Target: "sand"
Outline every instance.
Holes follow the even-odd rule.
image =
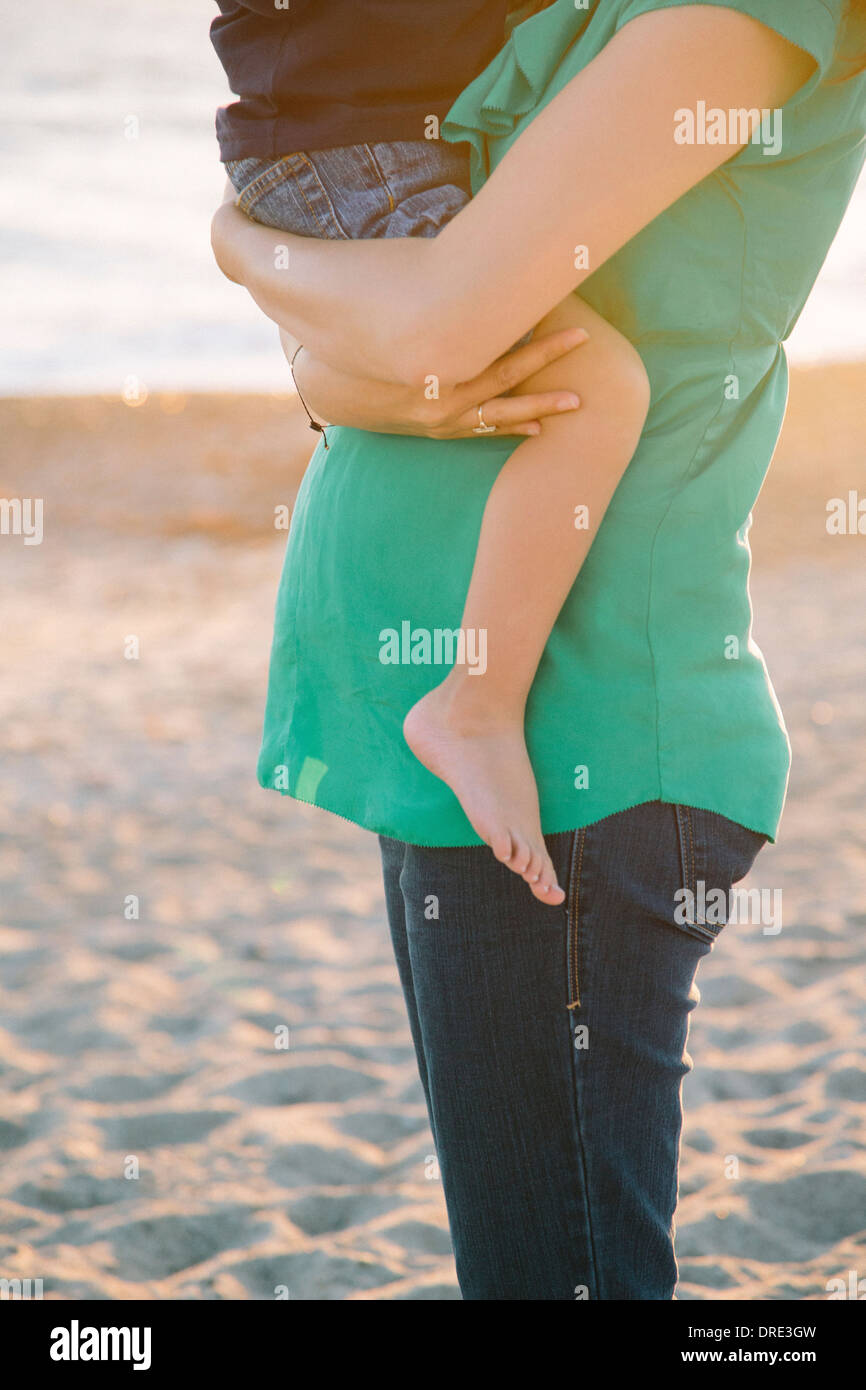
[[[45,542],[0,536],[0,620],[5,656],[0,677],[0,1149],[0,1276],[41,1278],[47,1299],[458,1299],[441,1190],[385,923],[375,839],[354,826],[258,789],[254,776],[273,604],[285,537],[273,524],[275,506],[291,505],[311,439],[290,397],[152,397],[137,409],[108,398],[0,401],[4,495],[45,498]],[[727,927],[698,978],[704,999],[692,1026],[679,1212],[680,1299],[827,1299],[827,1281],[866,1275],[866,759],[866,537],[826,535],[826,500],[865,485],[866,364],[795,373],[789,420],[754,529],[756,623],[791,730],[796,762],[779,845],[761,854],[750,884],[783,890],[784,929],[776,936],[748,924]],[[139,638],[138,659],[124,657],[128,637]]]

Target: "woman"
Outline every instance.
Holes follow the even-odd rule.
[[[444,135],[472,143],[474,200],[433,240],[337,243],[288,238],[290,274],[274,263],[274,235],[224,205],[213,221],[218,262],[305,348],[297,363],[300,388],[317,414],[340,423],[311,461],[297,504],[278,602],[260,781],[375,829],[381,837],[389,918],[444,1185],[461,1289],[465,1299],[672,1299],[677,1276],[672,1241],[686,1038],[696,971],[725,919],[693,904],[727,894],[778,828],[789,763],[788,740],[761,654],[751,638],[748,524],[783,418],[788,378],[783,345],[817,275],[863,163],[866,89],[862,68],[862,6],[835,0],[598,0],[585,11],[561,0],[516,27],[507,46],[453,107]],[[457,626],[486,496],[515,440],[472,437],[480,404],[487,422],[518,433],[545,403],[506,393],[557,353],[556,339],[507,355],[507,348],[578,286],[584,299],[636,345],[650,378],[653,400],[643,436],[549,641],[527,708],[527,740],[540,789],[543,830],[567,903],[544,907],[477,841],[451,793],[414,760],[399,735],[403,714],[439,677],[422,665],[381,665],[379,632]],[[594,368],[588,344],[581,412],[587,439],[616,401]]]

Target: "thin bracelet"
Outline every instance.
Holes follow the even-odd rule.
[[[311,413],[301,392],[295,377],[294,367],[295,361],[298,355],[303,348],[303,345],[299,345],[292,357],[290,364],[290,369],[299,399],[308,417],[309,426],[312,430],[321,434],[323,438],[325,449],[328,450],[329,446],[325,427],[315,420]]]

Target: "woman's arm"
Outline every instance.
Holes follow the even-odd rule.
[[[471,437],[479,423],[478,407],[483,404],[484,422],[502,434],[521,436],[540,434],[541,419],[579,408],[579,398],[568,389],[518,393],[519,384],[589,341],[585,328],[571,328],[536,336],[530,343],[504,356],[471,381],[443,389],[434,395],[404,384],[360,379],[313,358],[305,349],[297,353],[293,375],[305,403],[319,423],[343,424],[369,431],[442,439]],[[284,350],[289,361],[295,354],[296,343],[281,330]]]
[[[768,27],[736,11],[710,5],[696,5],[649,12],[631,21],[538,115],[516,141],[476,197],[434,238],[330,242],[294,237],[256,225],[228,204],[216,212],[213,230],[214,250],[226,275],[245,284],[264,312],[285,326],[321,360],[350,373],[422,387],[430,376],[448,384],[473,378],[647,224],[743,146],[674,143],[675,111],[683,107],[774,108],[783,105],[814,71],[814,60]],[[290,245],[288,270],[275,265],[274,242]],[[575,246],[588,247],[588,267],[575,268]]]

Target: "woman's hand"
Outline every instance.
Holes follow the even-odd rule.
[[[479,423],[479,405],[486,425],[496,427],[496,433],[512,436],[538,435],[543,417],[579,408],[579,399],[571,390],[522,395],[514,389],[533,374],[589,340],[584,329],[571,329],[544,336],[503,356],[473,380],[436,391],[434,381],[425,389],[350,376],[312,358],[304,349],[297,354],[294,367],[296,383],[311,413],[322,423],[345,425],[374,432],[424,437],[442,440],[474,436]],[[281,331],[283,346],[289,361],[295,349],[294,340]]]

